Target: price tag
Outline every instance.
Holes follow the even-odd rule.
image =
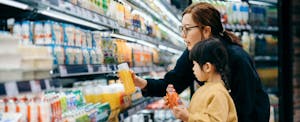
[[[91,65],[87,65],[88,71],[88,73],[93,73],[94,71],[93,72],[93,67]]]
[[[17,84],[14,80],[13,82],[8,82],[4,84],[5,86],[6,95],[9,96],[9,97],[18,95],[19,93],[18,89]]]
[[[36,80],[32,80],[28,83],[30,83],[30,85],[32,93],[37,93],[41,92],[41,88],[40,81]]]
[[[93,17],[93,21],[98,22],[99,20],[99,16],[95,13],[94,12],[92,19]]]
[[[103,17],[103,24],[106,24],[107,26],[107,18]]]
[[[49,80],[44,80],[45,84],[47,90],[51,88]]]
[[[106,72],[107,70],[105,66],[103,65],[102,64],[99,68],[99,72]]]
[[[115,28],[118,28],[119,26],[119,25],[115,20],[114,23]]]
[[[114,21],[110,19],[109,21],[110,27],[111,25],[114,29],[115,22],[114,24]]]
[[[59,71],[61,76],[66,76],[68,74],[67,71],[66,67],[64,66],[59,66]]]
[[[126,30],[120,27],[119,29],[119,33],[122,34],[126,35],[126,31],[125,33]]]
[[[127,111],[129,116],[134,114],[136,110],[134,109],[136,108],[132,108]]]
[[[104,23],[102,22],[104,21],[102,16],[98,15],[98,19],[100,23]]]
[[[246,25],[247,30],[251,30],[251,26],[250,25]]]
[[[14,18],[11,18],[7,19],[7,25],[9,26],[13,26],[15,22],[15,19]]]

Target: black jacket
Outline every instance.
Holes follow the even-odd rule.
[[[227,44],[226,48],[228,52],[229,60],[229,65],[231,72],[230,83],[231,93],[231,97],[233,98],[236,108],[239,122],[268,122],[270,114],[270,105],[268,96],[264,90],[262,86],[261,81],[255,69],[254,64],[252,60],[248,54],[239,46],[231,44]],[[166,88],[168,84],[173,84],[177,92],[181,93],[185,89],[190,85],[196,80],[192,70],[193,64],[191,60],[189,60],[189,51],[185,50],[178,60],[177,60],[175,68],[167,73],[163,79],[156,80],[154,79],[147,79],[148,83],[143,93],[144,96],[164,96],[166,93]]]

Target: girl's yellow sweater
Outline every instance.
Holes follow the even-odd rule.
[[[225,87],[223,82],[215,82],[209,83],[211,82],[206,82],[204,85],[199,88],[198,89],[194,94],[191,100],[190,105],[188,110],[189,112],[189,117],[188,121],[191,122],[238,122],[237,115],[234,103],[226,88]]]

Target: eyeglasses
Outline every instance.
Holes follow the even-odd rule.
[[[179,30],[182,32],[183,32],[184,35],[187,35],[188,32],[194,28],[201,27],[199,26],[190,26],[192,27],[179,26]]]

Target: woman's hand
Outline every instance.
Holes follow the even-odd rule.
[[[172,111],[174,115],[176,118],[181,120],[185,122],[187,122],[188,121],[189,113],[186,107],[184,106],[177,106],[173,108]]]
[[[135,85],[136,86],[142,89],[144,89],[145,88],[147,84],[147,80],[144,79],[137,76],[136,75],[134,72],[135,71],[130,70],[131,75]]]

